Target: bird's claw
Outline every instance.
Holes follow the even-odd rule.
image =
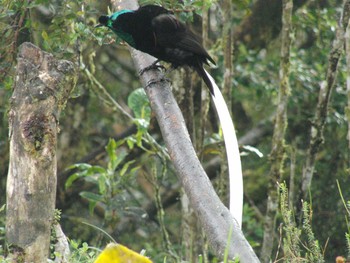
[[[160,69],[165,70],[166,68],[162,65],[157,64],[158,62],[158,60],[156,61],[149,66],[146,67],[139,71],[139,75],[141,76],[147,71],[151,70],[155,70]]]
[[[166,82],[170,83],[171,82],[168,78],[162,77],[163,78],[156,79],[152,79],[148,81],[146,87],[144,88],[147,88],[151,86],[162,82]]]

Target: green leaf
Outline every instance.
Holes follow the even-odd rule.
[[[79,247],[79,243],[73,239],[69,239],[70,245],[73,249],[77,250]]]
[[[79,178],[80,178],[79,173],[75,173],[70,176],[68,178],[65,183],[65,189],[68,189],[73,183],[75,181]]]
[[[143,131],[139,129],[135,135],[136,143],[138,147],[142,147],[142,139]]]
[[[127,141],[126,141],[129,148],[131,151],[134,147],[135,143],[137,143],[137,142],[133,136],[129,136],[127,139]]]
[[[102,174],[106,173],[106,169],[100,166],[96,165],[97,166],[92,166],[86,171],[88,171],[88,175]]]
[[[127,171],[130,165],[134,163],[135,161],[136,160],[131,160],[133,161],[130,161],[123,165],[123,167],[121,171],[120,170],[120,175],[123,176],[124,176],[124,175]]]
[[[90,164],[84,163],[76,163],[78,164],[74,164],[68,167],[67,170],[77,169],[82,170],[86,170],[92,167]]]
[[[94,209],[95,208],[97,203],[93,201],[90,201],[89,204],[89,212],[92,216]]]
[[[102,202],[104,201],[104,197],[101,195],[96,194],[91,192],[83,191],[81,193],[80,191],[80,196],[90,201],[95,202]]]
[[[91,182],[95,184],[97,183],[95,178],[93,176],[97,174],[105,174],[107,173],[106,169],[100,166],[92,166],[89,164],[82,163],[80,164],[76,164],[72,165],[67,169],[70,170],[75,169],[79,170],[67,178],[65,185],[65,188],[68,189],[77,179],[81,178],[85,178],[85,180]]]
[[[136,118],[137,119],[144,119],[146,123],[147,122],[149,123],[151,115],[151,111],[148,98],[143,88],[140,88],[135,90],[129,95],[128,100],[128,105],[133,111]]]
[[[99,193],[103,195],[104,194],[106,193],[107,186],[106,184],[107,178],[104,176],[100,176],[99,175],[98,180]]]
[[[114,139],[110,139],[110,140],[106,148],[109,158],[108,169],[109,173],[113,173],[119,165],[124,159],[127,155],[127,152],[125,151],[120,151],[117,156],[116,149],[117,147],[123,143],[124,143],[124,141],[120,141],[116,142]]]
[[[116,162],[117,160],[116,149],[117,145],[115,140],[114,139],[110,139],[107,146],[106,145],[106,150],[108,154],[109,158],[108,168],[113,171],[114,171],[117,166]]]
[[[90,214],[92,214],[96,205],[98,202],[102,202],[102,204],[105,200],[103,196],[101,195],[96,194],[91,192],[83,191],[84,192],[80,192],[80,196],[88,200],[89,202],[89,210]]]

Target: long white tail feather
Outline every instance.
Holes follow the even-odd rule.
[[[231,117],[226,103],[220,90],[211,75],[205,70],[204,70],[211,82],[212,82],[213,90],[212,98],[221,124],[224,139],[228,162],[229,174],[230,203],[229,210],[238,223],[241,228],[242,224],[243,202],[243,181],[241,161],[240,156],[238,143],[233,122]]]

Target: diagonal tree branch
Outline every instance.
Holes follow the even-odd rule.
[[[208,237],[210,243],[216,255],[222,257],[226,248],[229,250],[229,257],[233,258],[238,256],[242,262],[248,262],[253,263],[259,261],[251,247],[245,238],[239,226],[232,216],[227,208],[223,204],[215,192],[212,185],[198,159],[189,137],[182,114],[173,96],[169,85],[163,80],[160,72],[156,70],[151,70],[143,74],[141,80],[146,87],[145,89],[150,101],[151,107],[155,114],[157,119],[171,159],[173,163],[178,176],[189,199],[191,205],[195,211]],[[148,55],[135,50],[131,48],[131,54],[136,66],[139,71],[153,63],[155,59]],[[137,9],[138,5],[136,0],[113,0],[111,4],[118,9]],[[232,231],[231,239],[229,240],[230,231]]]

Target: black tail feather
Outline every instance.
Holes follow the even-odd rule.
[[[207,86],[211,94],[214,96],[215,94],[214,95],[213,85],[204,69],[202,64],[201,64],[196,67],[194,67],[194,68],[198,74],[203,80]]]

